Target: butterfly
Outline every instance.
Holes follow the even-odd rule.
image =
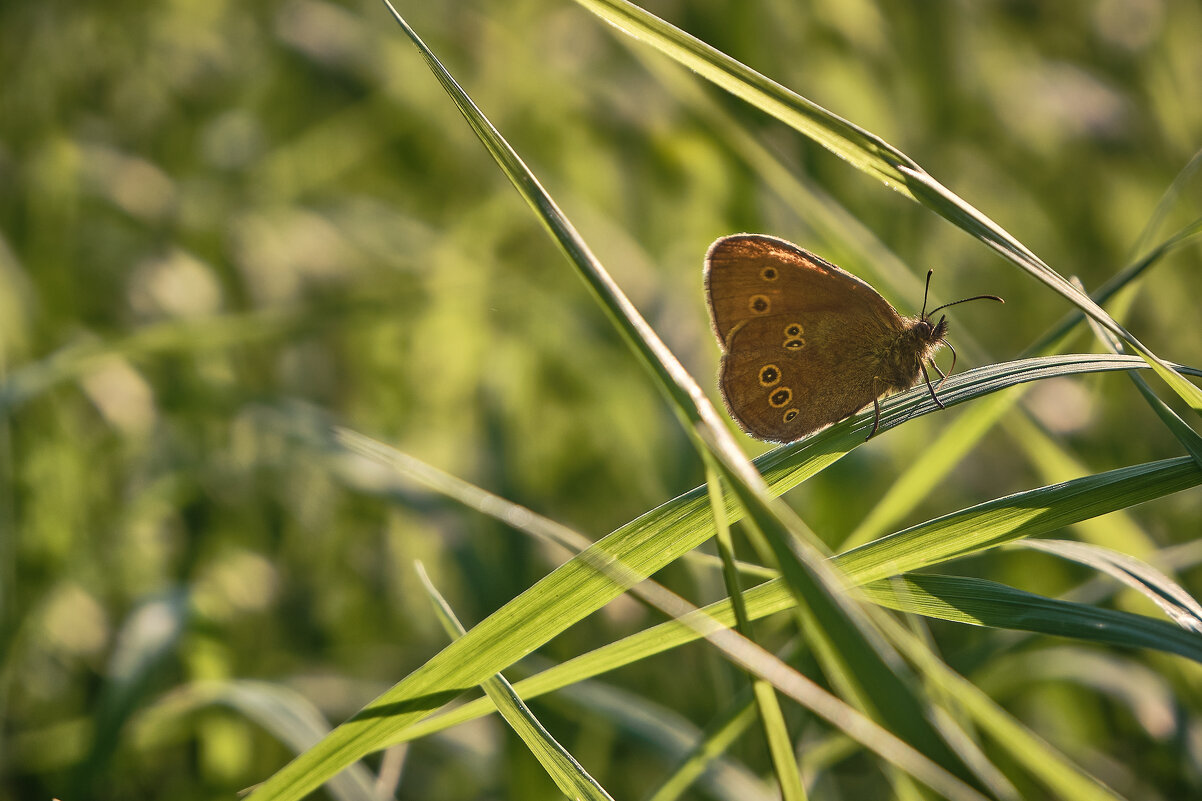
[[[876,414],[868,439],[877,432],[880,421],[880,397],[911,388],[923,377],[938,407],[943,408],[926,368],[928,362],[944,380],[946,376],[932,358],[943,344],[956,353],[945,338],[948,328],[946,315],[932,323],[935,312],[958,303],[981,299],[1004,301],[995,295],[974,296],[926,311],[926,297],[920,317],[903,316],[868,283],[790,242],[762,234],[738,234],[720,238],[711,245],[705,257],[705,291],[713,329],[723,351],[718,385],[730,415],[749,435],[772,442],[791,442],[849,416],[873,403]]]

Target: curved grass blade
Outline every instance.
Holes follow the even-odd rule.
[[[1146,223],[1137,241],[1134,252],[1139,253],[1146,249],[1145,243],[1151,241],[1156,230],[1166,217],[1185,186],[1202,167],[1202,149],[1199,149],[1189,160],[1174,178],[1170,186],[1166,189]]]
[[[738,760],[737,755],[728,754],[730,742],[746,729],[738,726],[728,729],[719,741],[710,741],[708,749],[705,733],[680,714],[639,694],[600,682],[586,682],[574,685],[548,699],[546,703],[574,709],[605,721],[629,742],[636,741],[651,752],[670,762],[691,762],[696,769],[691,775],[699,790],[716,801],[780,801],[780,795],[776,788]],[[692,761],[699,747],[707,750],[704,759]],[[755,723],[752,709],[751,724]]]
[[[1202,470],[1189,456],[1123,468],[1000,498],[920,524],[840,554],[835,560],[849,574],[863,583],[927,567],[1022,538],[1049,532],[1078,521],[1130,506],[1202,483]]]
[[[294,752],[299,753],[316,743],[332,729],[321,712],[305,697],[276,683],[244,679],[240,680],[195,682],[173,690],[144,711],[137,722],[135,739],[142,742],[159,742],[164,738],[163,732],[182,717],[208,706],[223,706],[254,722]],[[361,763],[356,763],[328,783],[330,795],[338,801],[384,801],[393,797],[392,793],[377,792],[371,772]]]
[[[173,652],[185,631],[191,611],[189,595],[181,590],[176,590],[159,597],[145,600],[132,610],[119,630],[94,709],[91,747],[85,759],[77,765],[72,781],[76,795],[85,795],[85,790],[103,774],[121,742],[120,731],[125,727],[139,700],[146,693],[154,673]]]
[[[1176,437],[1183,447],[1202,466],[1202,438],[1163,401],[1151,389],[1141,375],[1133,371],[1127,374],[1145,400],[1169,431]],[[1113,353],[1122,353],[1124,350],[1122,342],[1091,320],[1091,326],[1097,338]]]
[[[1083,772],[1048,743],[1012,717],[982,690],[952,670],[940,660],[932,658],[931,652],[919,637],[909,632],[898,622],[886,617],[885,625],[908,658],[918,664],[928,678],[942,691],[954,697],[981,730],[992,735],[997,744],[1047,786],[1055,797],[1077,801],[1114,801],[1120,797],[1096,778]],[[1002,786],[995,791],[1001,798],[1012,793],[1012,788]]]
[[[699,635],[683,622],[674,621],[643,634],[648,636],[638,635],[612,649],[606,658],[613,658],[613,653],[623,652],[628,659],[637,659],[671,646],[674,638],[677,643],[695,638]],[[788,607],[792,601],[778,580],[754,589],[746,593],[749,617],[754,617],[773,608],[779,610]],[[1099,501],[1127,497],[1129,488],[1121,485],[1132,481],[1131,476],[1124,475],[1111,482],[1102,481],[1101,485],[1091,488]],[[449,721],[457,720],[464,710],[448,712],[439,718],[396,733],[397,739],[416,735],[423,731],[427,732]],[[488,512],[508,521],[521,520],[531,513],[522,510],[522,514],[515,514],[512,509],[497,507]],[[728,626],[733,619],[729,604],[715,606],[710,608],[721,613],[721,622]],[[1053,492],[1064,492],[1071,496],[1078,494],[1078,488],[1069,485],[1064,487],[1044,488]],[[926,533],[930,539],[937,541],[943,539],[944,533],[935,528]],[[570,669],[573,664],[577,666],[599,658],[591,655],[587,661],[584,657],[562,666]],[[1024,533],[1029,533],[1038,528],[1038,521],[1033,524],[1029,522],[1025,523]],[[1192,461],[1183,459],[1178,461],[1196,474]],[[397,460],[395,455],[390,463],[402,468],[407,462]],[[517,685],[523,694],[527,691],[527,683]],[[1122,613],[1109,613],[1117,619],[1122,620]],[[1085,504],[1086,508],[1097,511],[1097,507]],[[515,646],[519,652],[518,657],[525,651],[521,647]],[[566,683],[585,677],[578,675]],[[1202,480],[1202,476],[1195,476],[1195,483]],[[427,483],[437,483],[437,476],[433,482],[426,478]],[[471,504],[476,508],[481,508],[482,504]],[[1055,498],[1047,499],[1054,505]],[[1125,619],[1136,619],[1135,615]],[[1171,644],[1158,647],[1172,647]],[[770,597],[775,592],[777,598]],[[975,510],[964,510],[969,513]],[[852,577],[856,578],[853,570]]]
[[[1024,547],[1049,553],[1093,568],[1110,576],[1144,595],[1162,609],[1167,616],[1183,628],[1194,633],[1202,633],[1202,605],[1177,583],[1160,571],[1148,564],[1125,554],[1085,543],[1060,540],[1033,539],[1017,544]]]
[[[743,692],[738,694],[725,712],[718,717],[688,755],[648,798],[648,801],[675,801],[702,775],[714,758],[728,750],[739,737],[754,724],[756,716],[755,703],[750,692]]]
[[[903,576],[868,583],[861,589],[875,602],[890,608],[927,617],[972,625],[1031,632],[1129,648],[1146,648],[1180,655],[1202,664],[1202,636],[1192,630],[1141,615],[1046,597],[983,579],[932,574],[907,574]],[[1019,544],[1043,550],[1044,540],[1028,540]]]
[[[614,801],[605,790],[546,729],[517,695],[510,684],[500,672],[482,681],[483,689],[511,728],[516,732],[556,785],[568,798],[586,801]],[[442,625],[452,639],[463,637],[466,631],[445,599],[434,586],[420,562],[415,565],[420,579],[432,601]]]

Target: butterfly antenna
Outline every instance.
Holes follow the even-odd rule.
[[[994,295],[979,295],[966,298],[942,305],[932,309],[928,315],[924,313],[923,319],[942,309],[962,303],[972,301],[984,299],[996,301],[1000,303],[1005,303],[1001,297]],[[928,275],[928,286],[929,284],[929,273]],[[924,300],[924,311],[925,309],[925,298]]]
[[[923,310],[920,319],[926,319],[927,316],[926,311],[926,307],[929,294],[929,288],[934,269],[929,269],[928,272],[926,282],[926,287],[924,290],[924,297]]]

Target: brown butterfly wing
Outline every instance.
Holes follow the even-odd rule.
[[[761,439],[788,442],[844,418],[873,401],[878,386],[873,379],[880,374],[882,353],[906,325],[890,304],[865,282],[786,241],[761,235],[744,234],[721,238],[711,246],[706,261],[706,289],[713,326],[724,351],[719,384],[731,416],[748,432]]]

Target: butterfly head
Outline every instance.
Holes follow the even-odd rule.
[[[932,344],[938,342],[943,339],[947,332],[948,328],[947,320],[945,315],[942,315],[937,323],[932,323],[930,316],[925,316],[919,320],[915,327],[917,333],[920,340]]]

